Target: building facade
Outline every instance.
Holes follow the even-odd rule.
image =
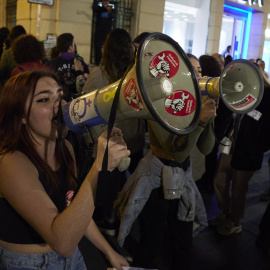
[[[232,54],[234,59],[242,58],[247,59],[253,58],[256,59],[263,56],[264,41],[268,38],[265,34],[267,31],[268,14],[270,10],[269,1],[265,0],[193,0],[189,1],[183,0],[167,0],[165,3],[165,10],[163,32],[171,34],[174,39],[176,39],[186,52],[192,53],[198,56],[204,54],[221,53],[228,45],[232,45]]]
[[[266,65],[269,69],[270,47],[270,25],[268,17],[270,10],[270,0],[121,0],[127,3],[132,1],[132,12],[130,33],[133,38],[142,32],[163,32],[175,39],[185,51],[196,55],[209,54],[220,52],[228,45],[232,45],[234,58],[255,59],[265,57]],[[0,0],[0,27],[5,26],[10,28],[17,23],[24,26],[27,32],[32,34],[40,40],[46,40],[49,35],[56,36],[65,32],[70,32],[74,35],[79,52],[84,58],[86,62],[90,63],[92,16],[92,0],[53,0],[53,5],[37,4],[27,0]]]

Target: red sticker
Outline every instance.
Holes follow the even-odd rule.
[[[124,94],[125,99],[128,105],[132,107],[136,110],[141,110],[143,109],[143,105],[141,96],[136,84],[134,78],[130,78],[125,87]]]
[[[163,51],[154,57],[149,66],[150,71],[153,76],[156,77],[160,76],[165,75],[169,78],[172,78],[177,72],[179,68],[179,60],[177,56],[174,52],[170,51]]]
[[[176,90],[178,91],[174,91],[173,95],[169,96],[165,101],[165,107],[167,112],[173,115],[178,116],[185,116],[190,114],[193,113],[196,107],[196,101],[193,95],[188,92],[189,91],[181,90]]]
[[[256,102],[257,100],[253,95],[249,94],[241,100],[234,102],[230,103],[233,108],[237,109],[241,109],[246,107]]]
[[[224,77],[228,74],[226,73],[230,71],[233,70],[235,65],[233,64],[229,66],[226,70],[223,76]]]
[[[72,200],[74,193],[75,192],[71,190],[67,192],[66,195],[65,201],[66,203],[66,207],[68,207]]]
[[[234,64],[230,65],[228,69],[232,70],[234,68]]]

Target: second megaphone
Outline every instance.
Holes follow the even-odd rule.
[[[249,112],[253,110],[257,107],[261,100],[264,92],[264,87],[263,78],[258,68],[251,62],[247,60],[239,59],[231,62],[225,67],[220,77],[212,77],[214,78],[204,77],[199,80],[199,85],[201,90],[202,98],[206,97],[217,98],[221,98],[226,106],[232,111],[240,114],[244,114]]]

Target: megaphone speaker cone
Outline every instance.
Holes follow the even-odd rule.
[[[181,135],[190,133],[198,124],[201,110],[201,98],[199,86],[192,66],[187,56],[178,43],[166,35],[159,33],[151,33],[140,45],[137,57],[136,73],[141,95],[152,117],[163,127],[172,133]],[[163,78],[163,81],[159,80],[161,87],[155,87],[159,77]]]
[[[184,135],[190,133],[197,125],[199,121],[201,110],[201,98],[199,86],[192,66],[187,56],[178,43],[168,36],[160,33],[152,33],[141,42],[137,54],[135,64],[127,74],[123,80],[121,86],[118,106],[115,121],[118,122],[130,118],[141,118],[154,120],[167,130],[172,133],[179,135]],[[64,113],[64,117],[70,129],[77,131],[82,125],[93,126],[102,124],[108,122],[113,99],[119,85],[119,81],[106,87],[87,94],[80,97],[68,104]]]
[[[262,75],[258,68],[250,61],[242,59],[231,61],[225,68],[220,78],[220,94],[226,106],[232,111],[240,114],[244,114],[249,112],[253,110],[257,107],[261,100],[263,95],[264,89],[264,85]]]

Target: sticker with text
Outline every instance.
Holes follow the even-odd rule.
[[[253,95],[249,94],[241,100],[234,102],[230,103],[231,106],[235,109],[241,110],[246,108],[248,105],[249,107],[257,101],[257,100]]]
[[[179,116],[185,116],[190,114],[193,113],[196,107],[196,101],[193,95],[187,91],[183,90],[178,90],[173,92],[173,95],[170,96],[166,98],[165,103],[165,107],[166,111],[172,115]]]
[[[141,96],[135,81],[134,78],[130,78],[125,87],[124,94],[125,99],[128,105],[135,109],[139,111],[143,109],[143,105]]]
[[[225,77],[229,71],[233,70],[235,65],[233,64],[229,66],[225,71],[223,75],[223,77]]]
[[[165,75],[169,78],[172,78],[177,72],[179,68],[179,63],[180,65],[179,59],[175,53],[171,51],[162,51],[153,58],[151,62],[149,67],[151,74],[155,77]]]
[[[67,208],[70,204],[74,195],[74,192],[75,191],[71,190],[67,192],[66,195],[65,201],[66,205]]]

